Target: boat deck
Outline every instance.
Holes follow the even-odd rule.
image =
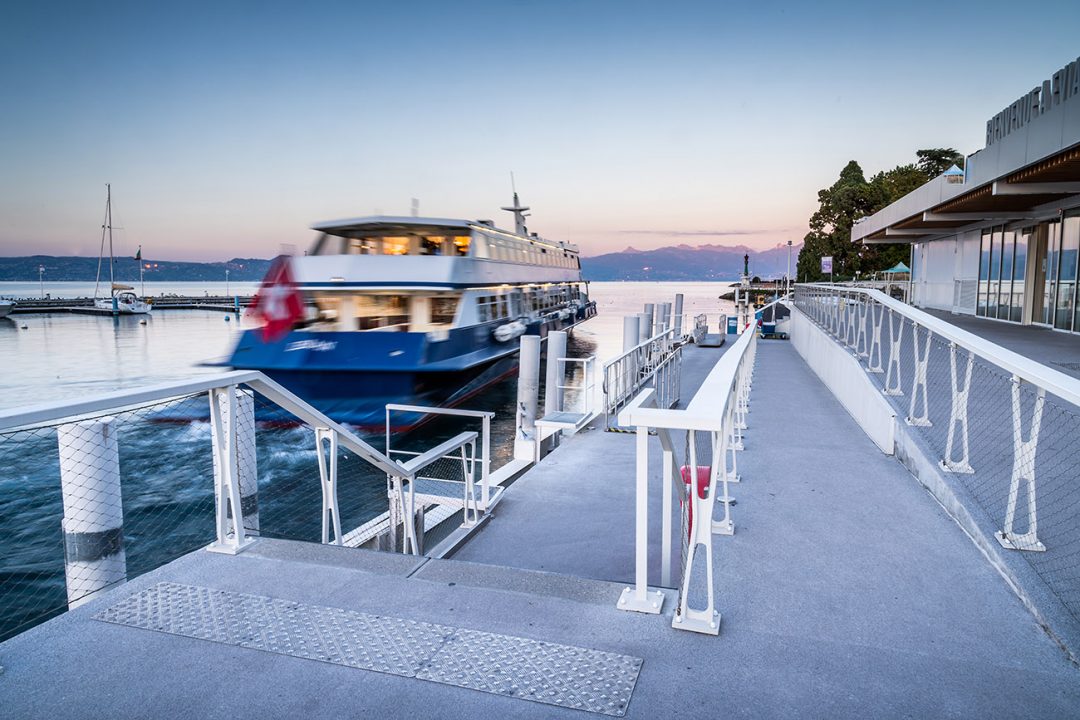
[[[587,717],[566,698],[630,717],[1068,717],[1080,706],[1080,672],[1042,630],[961,530],[893,457],[882,455],[784,340],[759,344],[745,450],[738,459],[743,482],[733,486],[735,536],[714,538],[717,597],[723,620],[718,638],[671,629],[672,590],[659,617],[614,609],[633,562],[633,436],[592,430],[572,437],[509,488],[490,521],[449,561],[265,539],[237,557],[197,551],[0,645],[0,707],[12,717],[477,717]],[[137,627],[92,618],[163,582],[255,596],[241,634],[224,614],[147,605]],[[410,672],[358,670],[387,662],[369,634],[355,632],[361,614],[383,616],[389,628],[413,627],[410,637],[394,647],[418,653]],[[605,705],[607,688],[586,682],[604,662],[624,663],[609,673],[613,687],[626,681],[626,664],[615,655],[642,660],[628,706]],[[695,388],[721,351],[687,347],[683,381]],[[564,673],[570,655],[587,664],[589,672]],[[513,695],[495,694],[509,673]],[[437,640],[424,640],[430,627],[406,621],[438,625]],[[333,623],[311,622],[312,617],[337,617]]]

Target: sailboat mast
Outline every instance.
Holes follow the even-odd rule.
[[[108,220],[109,204],[107,198],[107,204],[105,218],[103,219],[101,241],[99,251],[99,260],[98,262],[95,283],[94,299],[98,299],[98,294],[101,272],[101,266],[103,257],[106,231],[106,225]]]
[[[111,185],[107,183],[107,224],[110,255],[110,261],[109,265],[110,273],[110,296],[112,295],[115,283],[114,272],[114,259],[113,242],[111,218]]]

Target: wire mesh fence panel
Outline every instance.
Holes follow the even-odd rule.
[[[974,506],[968,508],[982,525],[992,530],[1003,546],[1018,553],[1077,620],[1080,616],[1080,408],[1012,375],[985,357],[975,355],[893,309],[881,307],[880,312],[882,372],[871,372],[873,358],[860,358],[870,378],[894,407],[898,421],[910,425],[944,473],[969,495]],[[836,323],[837,296],[798,290],[795,304],[817,324],[844,345],[845,325]],[[868,316],[868,332],[873,334],[873,316]]]
[[[50,425],[0,433],[0,489],[6,500],[0,507],[0,529],[7,549],[0,557],[0,641],[92,598],[95,593],[153,569],[210,542],[214,536],[212,467],[205,395],[196,395]]]

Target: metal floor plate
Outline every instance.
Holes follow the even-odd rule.
[[[246,594],[171,583],[161,583],[126,598],[95,615],[96,620],[423,680],[612,716],[624,716],[642,664],[641,658],[516,637]]]

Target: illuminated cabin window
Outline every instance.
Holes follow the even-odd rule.
[[[386,237],[382,239],[383,251],[383,255],[405,255],[409,254],[410,238],[398,236]]]
[[[467,235],[457,236],[452,238],[452,245],[454,249],[454,254],[461,256],[466,256],[469,252],[470,242],[471,238]]]

